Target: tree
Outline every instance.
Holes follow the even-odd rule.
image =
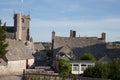
[[[111,71],[112,69],[111,74],[110,78],[113,80],[120,80],[120,58],[118,58],[114,60],[113,63],[112,65],[111,63]]]
[[[89,68],[84,71],[84,76],[87,77],[101,78],[109,78],[110,72],[110,64],[103,64],[100,62],[96,62],[95,66],[93,67],[87,67]]]
[[[90,53],[86,53],[82,55],[81,60],[87,60],[96,61],[95,57],[91,54]]]
[[[6,31],[6,24],[5,22],[2,26],[2,23],[0,19],[0,59],[1,57],[2,59],[3,55],[4,57],[7,52],[6,48],[7,48],[8,45],[5,40],[6,38],[5,29]]]
[[[60,75],[62,75],[66,76],[71,74],[71,66],[67,61],[60,59],[59,60],[59,71]]]

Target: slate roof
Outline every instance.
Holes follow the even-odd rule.
[[[82,54],[83,55],[85,53],[92,53],[95,57],[99,59],[100,57],[105,55],[106,54],[102,51],[105,51],[105,42],[104,41],[99,39],[100,38],[94,37],[73,37],[75,38],[67,37],[61,37],[55,36],[54,39],[54,48],[55,50],[59,49],[62,50],[59,48],[65,45],[69,46],[69,49],[70,47],[73,53],[73,54],[77,57],[75,58],[79,60]],[[57,53],[56,50],[55,53]],[[65,49],[64,50],[65,52]],[[66,50],[67,52],[67,49]],[[58,51],[59,53],[59,50]]]
[[[81,63],[89,63],[94,64],[94,62],[89,60],[81,60],[77,61],[70,61],[70,63],[75,63],[73,64],[78,63],[76,64]]]
[[[34,43],[35,50],[40,51],[41,50],[45,50],[44,45],[43,47],[42,43],[38,42],[40,43]]]
[[[75,38],[67,37],[63,37],[55,36],[54,39],[54,47],[57,48],[65,45],[69,45],[68,46],[73,48],[74,47],[82,47],[80,48],[93,45],[105,42],[103,40],[99,40],[99,38],[95,37],[73,37]]]
[[[66,46],[64,46],[60,49],[58,53],[62,52],[67,53],[71,52],[72,51],[69,47],[65,45]]]
[[[112,62],[112,59],[107,55],[103,56],[100,60],[99,58],[99,61],[104,62]]]
[[[28,49],[27,48],[23,42],[22,41],[18,41],[13,39],[6,39],[6,42],[8,42],[8,48],[7,46],[8,53],[7,51],[6,57],[8,60],[9,61],[22,60],[30,59],[34,59],[34,58],[32,54],[32,50]]]
[[[99,38],[95,37],[66,37],[54,36],[54,54],[56,54],[61,51],[62,51],[62,48],[62,47],[66,45],[71,49],[77,60],[80,60],[80,57],[85,53],[90,53],[94,55],[97,60],[98,60],[104,56],[107,55],[112,59],[116,58],[120,58],[120,49],[107,49],[106,46],[106,42],[103,40]],[[64,52],[65,50],[65,49],[63,50]],[[67,49],[66,50],[67,52]]]

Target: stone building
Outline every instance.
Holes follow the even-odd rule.
[[[53,66],[55,70],[59,72],[59,68],[58,64],[59,65],[57,60],[59,59],[63,59],[71,63],[69,64],[72,64],[72,74],[80,74],[84,72],[84,71],[88,66],[89,65],[94,65],[94,62],[90,62],[84,61],[84,62],[80,60],[81,56],[85,53],[89,53],[93,55],[97,60],[102,62],[103,63],[107,63],[112,62],[114,58],[120,58],[120,48],[108,48],[109,45],[108,44],[106,41],[106,33],[102,33],[100,38],[96,37],[77,37],[76,35],[76,31],[71,30],[70,32],[70,36],[68,37],[60,36],[56,36],[54,30],[52,33],[52,48],[53,58],[53,62],[52,66]],[[83,67],[84,65],[84,69],[82,69]],[[78,70],[74,70],[74,68],[76,69]]]
[[[33,42],[31,37],[30,39],[30,15],[24,15],[17,13],[19,14],[14,14],[14,26],[7,26],[6,29],[6,42],[8,42],[8,46],[7,49],[8,51],[4,57],[5,58],[1,58],[0,61],[0,73],[1,71],[0,75],[16,75],[21,74],[23,73],[23,69],[30,68],[32,68],[34,65],[34,57],[33,55],[35,51],[34,47],[34,43]]]
[[[97,60],[98,60],[106,55],[113,59],[119,57],[120,57],[120,49],[110,49],[106,47],[107,42],[106,41],[106,33],[102,33],[100,38],[96,37],[76,37],[76,31],[70,30],[70,37],[56,36],[54,30],[52,33],[52,45],[53,57],[56,58],[63,58],[76,60],[80,60],[81,56],[85,53],[90,53],[94,55]]]
[[[53,51],[54,57],[59,57],[57,56],[61,57],[65,55],[69,56],[69,59],[71,56],[71,59],[75,59],[79,60],[82,54],[83,55],[85,53],[92,53],[96,58],[100,58],[101,57],[105,54],[104,52],[106,48],[106,34],[104,33],[101,34],[101,38],[93,37],[76,37],[76,31],[72,31],[71,29],[70,33],[70,37],[65,37],[55,36],[55,32],[52,32],[52,41]]]
[[[3,64],[0,63],[1,64],[0,67],[0,73],[1,71],[0,75],[18,75],[23,73],[23,69],[30,68],[32,68],[34,65],[34,59],[33,54],[32,56],[33,51],[27,48],[26,47],[22,41],[18,41],[13,39],[6,39],[6,41],[7,41],[9,46],[7,48],[8,51],[3,59],[2,57],[2,60],[0,60],[2,63]]]
[[[27,15],[18,14],[14,14],[14,26],[7,26],[6,34],[7,38],[19,40],[25,42],[30,40],[30,15],[25,16]]]

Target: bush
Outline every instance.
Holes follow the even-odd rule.
[[[67,61],[60,59],[59,62],[59,71],[60,75],[66,76],[71,74],[71,66]]]
[[[83,76],[88,77],[102,78],[105,78],[115,80],[120,80],[120,58],[116,59],[112,62],[114,63],[102,64],[101,62],[97,62],[94,67],[88,67],[84,72]]]
[[[86,53],[82,55],[81,60],[90,60],[95,62],[96,61],[95,57],[91,54],[90,53]]]

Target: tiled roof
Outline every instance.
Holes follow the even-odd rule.
[[[99,61],[106,62],[112,62],[112,59],[107,55],[103,56],[100,60],[99,58]]]
[[[80,60],[78,61],[70,61],[70,63],[75,63],[73,64],[78,63],[95,63],[93,61],[87,60]]]
[[[65,46],[62,47],[58,53],[62,52],[67,53],[72,52],[72,51],[69,47],[65,45]]]
[[[68,51],[68,50],[67,48],[62,49],[63,45],[64,46],[67,45],[71,50],[76,57],[77,60],[80,60],[81,56],[85,53],[90,53],[94,55],[97,60],[98,60],[102,57],[106,55],[110,55],[109,56],[111,59],[116,58],[120,58],[120,49],[107,49],[106,46],[106,42],[103,40],[99,38],[95,37],[61,37],[55,36],[54,39],[54,54],[55,54],[62,50],[63,51]]]
[[[40,50],[44,50],[45,49],[43,45],[41,44],[43,43],[34,43],[35,50],[40,51]]]
[[[13,39],[6,39],[6,40],[8,43],[8,47],[7,48],[8,52],[7,52],[6,56],[9,62],[10,61],[19,60],[32,59],[34,58],[32,54],[32,50],[28,49],[22,41],[18,41]]]
[[[55,48],[65,45],[67,45],[73,48],[74,47],[84,47],[93,45],[105,42],[101,40],[98,39],[100,38],[94,37],[73,37],[75,38],[67,37],[61,37],[55,36],[54,41],[55,42],[54,46]]]
[[[100,38],[94,37],[76,37],[72,38],[68,37],[61,37],[55,36],[54,41],[54,49],[60,48],[61,47],[65,45],[69,46],[69,49],[70,47],[73,53],[76,57],[78,59],[80,59],[81,55],[85,53],[91,53],[97,58],[98,58],[104,55],[103,51],[105,50],[105,42],[104,41],[99,39]],[[68,51],[66,47],[66,50],[64,48],[64,52],[65,51]]]

